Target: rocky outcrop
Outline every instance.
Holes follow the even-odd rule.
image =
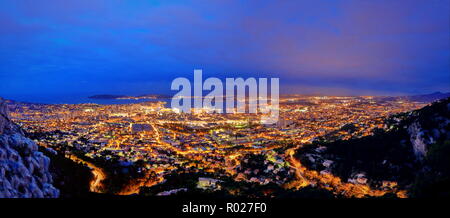
[[[416,111],[409,117],[406,119],[409,119],[409,123],[405,125],[410,136],[410,141],[412,145],[414,153],[419,160],[423,160],[427,155],[430,146],[434,144],[440,144],[450,139],[449,128],[450,130],[450,106],[449,99],[448,99],[437,102],[432,105]]]
[[[23,131],[14,123],[9,119],[6,104],[0,97],[0,198],[54,198],[59,196],[59,190],[53,187],[52,182],[52,177],[49,170],[50,159],[38,151],[38,146],[30,139],[24,136]]]
[[[297,151],[296,156],[305,167],[318,171],[327,171],[340,178],[355,184],[368,184],[372,187],[383,187],[390,182],[395,182],[400,187],[408,190],[411,196],[419,197],[432,196],[450,196],[449,180],[450,174],[450,97],[435,102],[418,110],[397,114],[386,119],[386,129],[374,132],[371,136],[357,137],[347,140],[339,140],[327,142],[318,142],[304,145]]]
[[[424,138],[425,136],[424,132],[422,131],[421,130],[420,123],[419,125],[417,122],[412,124],[412,125],[408,127],[408,132],[410,135],[410,139],[414,153],[418,159],[423,159],[426,154],[427,150],[427,145],[432,143],[432,139],[428,139]]]

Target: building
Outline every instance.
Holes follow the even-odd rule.
[[[220,180],[210,178],[200,177],[199,177],[197,185],[197,188],[203,189],[216,190],[220,190],[220,185],[218,184],[222,181]]]
[[[139,124],[134,123],[130,124],[130,130],[132,133],[147,132],[151,132],[153,129],[151,125],[149,124]]]

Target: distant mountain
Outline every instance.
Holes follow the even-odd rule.
[[[433,102],[437,100],[446,98],[450,97],[450,93],[434,92],[435,93],[421,95],[407,96],[401,98],[405,98],[411,101],[422,102]]]
[[[161,99],[170,98],[170,96],[157,94],[150,94],[135,96],[117,95],[103,94],[101,95],[94,95],[87,98],[94,99],[103,99],[107,100],[116,99],[154,99]]]
[[[87,98],[92,99],[117,99],[127,97],[129,96],[119,95],[115,95],[103,94],[101,95],[96,95],[90,96]]]
[[[430,103],[440,99],[450,97],[450,93],[435,92],[435,93],[420,95],[404,96],[383,97],[380,99],[393,101],[394,100],[406,100],[418,102]],[[89,99],[102,99],[106,100],[117,99],[115,100],[122,99],[136,99],[134,100],[141,99],[163,99],[172,98],[168,95],[154,94],[147,94],[134,96],[120,95],[104,94],[88,96]],[[290,97],[309,96],[313,96],[311,95],[288,94],[284,94],[280,97]],[[296,103],[295,101],[290,103]]]
[[[385,100],[393,101],[398,100],[404,100],[418,102],[426,103],[430,103],[438,100],[443,99],[450,97],[450,93],[434,92],[435,93],[419,95],[405,96],[399,96],[387,97],[383,97],[380,99]]]
[[[6,102],[0,98],[0,198],[45,198],[43,197],[53,198],[59,196],[59,190],[53,187],[51,174],[49,170],[50,159],[42,153],[38,151],[38,147],[34,141],[24,136],[24,133],[19,126],[12,122],[8,116]]]
[[[380,187],[383,181],[396,181],[401,188],[408,190],[411,197],[450,197],[450,98],[445,98],[421,109],[392,116],[386,119],[386,128],[376,130],[373,135],[364,137],[345,140],[328,141],[320,139],[297,150],[296,157],[300,162],[308,168],[320,171],[326,170],[346,181],[355,181],[359,178],[367,179],[367,183],[374,187]],[[439,96],[439,93],[432,96]]]

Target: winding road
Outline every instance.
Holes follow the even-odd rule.
[[[94,177],[93,178],[90,182],[90,190],[91,192],[100,193],[104,193],[104,186],[102,182],[106,177],[106,174],[103,169],[100,168],[91,163],[81,159],[82,158],[77,157],[74,155],[70,155],[69,158],[74,161],[76,162],[80,162],[86,165],[90,168],[92,173]]]

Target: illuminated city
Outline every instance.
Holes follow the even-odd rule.
[[[125,217],[226,216],[300,217],[330,213],[330,217],[356,215],[383,218],[396,211],[403,217],[423,209],[429,218],[440,209],[446,210],[447,206],[439,204],[450,197],[450,0],[282,0],[131,0],[0,0],[0,200],[5,212],[29,212],[46,217],[50,213],[60,216]]]
[[[91,192],[109,192],[102,182],[108,174],[95,163],[116,160],[123,166],[140,163],[135,173],[139,176],[126,182],[119,190],[115,190],[112,194],[138,194],[141,187],[152,186],[165,181],[165,176],[173,172],[182,173],[200,173],[211,174],[213,178],[226,177],[236,181],[252,182],[263,185],[270,183],[275,183],[286,189],[297,189],[311,184],[319,186],[326,185],[334,192],[348,196],[362,197],[366,195],[380,196],[388,192],[395,192],[401,197],[406,197],[405,193],[395,187],[391,181],[386,181],[387,186],[372,190],[368,185],[356,182],[338,181],[331,175],[324,172],[309,171],[292,157],[292,152],[303,143],[311,142],[319,137],[332,133],[339,139],[347,139],[371,135],[374,128],[385,129],[384,118],[393,114],[417,109],[425,105],[424,103],[396,100],[386,100],[381,97],[326,97],[292,95],[281,98],[280,119],[276,124],[268,125],[260,124],[259,114],[212,114],[204,112],[189,114],[175,112],[163,102],[147,102],[132,104],[103,105],[95,104],[14,104],[10,106],[11,117],[25,129],[39,145],[77,161],[83,162],[92,168],[95,176],[91,182]],[[251,155],[264,157],[264,164],[255,168],[243,168],[241,162],[247,162]],[[356,127],[354,132],[340,131],[341,127],[350,123]]]

